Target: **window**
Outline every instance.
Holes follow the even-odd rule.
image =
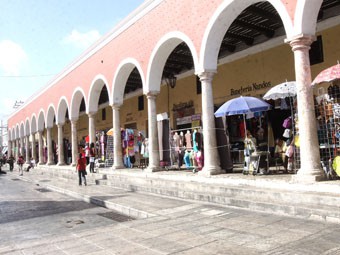
[[[138,111],[140,111],[144,110],[144,96],[142,95],[143,96],[139,96],[138,99]]]
[[[102,119],[103,121],[106,120],[106,109],[104,109],[106,108],[102,109]]]
[[[317,40],[315,41],[311,44],[311,48],[309,52],[310,61],[310,65],[312,65],[316,64],[321,63],[324,61],[323,56],[323,51],[322,36],[317,36]]]

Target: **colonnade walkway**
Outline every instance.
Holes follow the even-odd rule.
[[[6,168],[6,178],[26,180],[41,188],[60,192],[76,198],[112,209],[136,219],[113,224],[95,229],[78,231],[72,230],[68,235],[41,238],[37,240],[18,243],[14,246],[0,246],[0,254],[58,254],[266,254],[338,254],[340,247],[337,236],[340,228],[339,205],[340,181],[333,181],[311,184],[298,184],[290,181],[291,175],[245,176],[241,174],[225,174],[209,177],[203,177],[186,170],[176,171],[164,171],[148,173],[140,169],[99,169],[98,173],[87,173],[88,186],[79,186],[76,172],[74,167],[39,166],[20,176],[17,169],[10,173]]]

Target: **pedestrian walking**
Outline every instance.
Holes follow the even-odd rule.
[[[90,173],[94,173],[95,157],[95,150],[94,143],[91,143],[90,148]]]
[[[13,156],[14,155],[10,155],[10,157],[9,157],[7,162],[8,162],[10,169],[8,170],[13,171],[14,166],[14,162],[15,160]]]
[[[20,155],[17,162],[19,169],[19,175],[22,176],[23,174],[23,169],[24,159],[22,155]]]
[[[84,179],[84,183],[85,187],[87,185],[86,180],[86,179],[85,175],[87,174],[86,171],[86,160],[87,159],[83,158],[82,153],[79,153],[79,157],[77,161],[76,169],[78,173],[79,181],[79,186],[83,185],[82,184],[82,179]]]

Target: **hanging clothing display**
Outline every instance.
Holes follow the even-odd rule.
[[[192,136],[189,130],[188,129],[185,135],[185,144],[187,149],[190,150],[192,149]]]

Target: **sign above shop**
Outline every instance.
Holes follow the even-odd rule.
[[[248,93],[252,91],[255,91],[272,87],[272,85],[270,81],[266,82],[266,81],[261,82],[263,83],[254,83],[245,87],[241,86],[241,88],[237,89],[230,89],[230,94],[231,96],[236,95],[241,95],[245,93]]]
[[[177,104],[173,104],[173,109],[171,110],[176,111],[181,110],[187,108],[193,107],[194,105],[194,104],[193,100],[190,100],[190,101],[182,103],[182,102]]]

